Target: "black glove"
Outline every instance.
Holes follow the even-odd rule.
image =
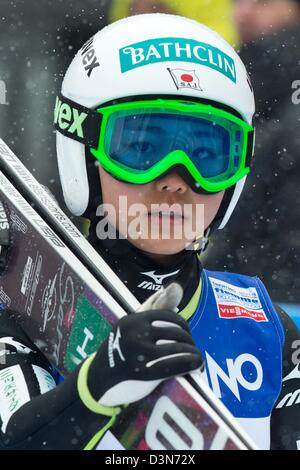
[[[196,347],[190,333],[188,323],[173,311],[165,309],[158,309],[133,314],[122,318],[114,327],[108,338],[101,346],[90,367],[88,381],[88,386],[93,397],[101,404],[107,406],[115,406],[134,402],[150,394],[159,383],[165,379],[190,372],[200,368],[203,362],[199,351]]]

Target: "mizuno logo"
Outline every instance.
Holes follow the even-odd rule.
[[[300,379],[300,377],[299,364],[297,364],[293,370],[285,377],[282,380],[283,382],[288,380],[295,379]]]
[[[280,401],[276,407],[276,408],[280,408],[285,407],[283,406],[289,407],[295,404],[299,404],[300,402],[300,389],[293,391],[284,396],[284,398]]]
[[[148,276],[154,280],[154,283],[149,281],[144,281],[137,286],[144,289],[159,291],[162,286],[163,280],[168,277],[172,276],[178,273],[180,271],[178,270],[171,273],[166,274],[162,275],[157,275],[156,276],[155,271],[145,272],[140,273],[142,274]]]
[[[66,103],[63,103],[57,96],[56,103],[54,113],[54,124],[57,124],[61,130],[66,130],[71,134],[77,134],[78,137],[83,138],[83,131],[82,126],[87,116],[87,113],[81,112],[81,113],[76,109],[72,107]]]
[[[121,350],[119,342],[121,338],[120,328],[118,327],[115,335],[111,332],[109,336],[108,347],[108,352],[109,364],[112,369],[115,365],[114,351],[116,350],[118,352],[119,356],[122,361],[126,361]]]

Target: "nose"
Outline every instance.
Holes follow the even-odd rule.
[[[167,175],[158,180],[155,181],[155,187],[157,191],[162,192],[166,192],[183,194],[187,191],[188,187],[188,186],[185,182],[180,175],[174,172]]]

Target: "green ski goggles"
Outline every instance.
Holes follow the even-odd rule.
[[[118,179],[129,183],[146,184],[176,169],[190,185],[195,192],[216,192],[224,190],[233,185],[250,171],[249,167],[253,148],[253,128],[243,120],[229,112],[211,105],[182,99],[158,99],[127,102],[100,107],[96,110],[91,110],[59,94],[56,101],[54,116],[54,123],[57,130],[64,135],[80,142],[89,148],[91,153],[98,159],[104,169]]]
[[[161,176],[177,164],[183,166],[191,176],[198,187],[210,192],[216,192],[221,191],[233,185],[250,171],[249,165],[252,154],[253,128],[241,119],[228,112],[209,105],[180,100],[169,100],[159,99],[124,103],[96,109],[102,115],[99,144],[97,149],[90,148],[91,153],[97,158],[105,170],[122,181],[137,184],[146,184]]]

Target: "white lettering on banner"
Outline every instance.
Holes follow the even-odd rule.
[[[135,65],[143,61],[145,58],[144,53],[143,55],[144,50],[141,48],[139,48],[127,47],[123,49],[124,54],[131,54],[132,62]]]
[[[171,57],[170,56],[169,46],[171,46],[174,44],[171,42],[167,42],[163,43],[160,43],[157,45],[163,47],[164,51],[164,56],[167,58]]]
[[[185,52],[187,58],[191,58],[192,56],[191,49],[191,45],[187,43],[186,42],[185,46],[181,47],[179,43],[175,43],[175,53],[176,57],[181,57],[181,52]]]
[[[234,64],[229,63],[228,58],[227,60],[225,56],[224,58],[224,69],[228,74],[228,69],[230,75],[235,76],[235,68]],[[219,64],[221,62],[220,57],[221,56],[218,56],[219,60]]]
[[[204,50],[206,53],[206,51],[205,47],[201,46],[195,46],[193,50],[193,51],[195,55],[198,59],[199,60],[205,62],[207,62],[207,59],[206,58],[201,56],[199,52]]]
[[[209,277],[214,293],[215,297],[218,302],[223,301],[227,301],[240,302],[242,306],[247,307],[252,306],[250,307],[260,308],[262,307],[259,298],[256,288],[252,287],[244,288],[210,277]]]
[[[156,403],[146,427],[145,436],[146,441],[150,449],[161,450],[167,450],[163,443],[159,441],[157,436],[158,432],[169,442],[170,442],[175,450],[202,450],[204,446],[204,439],[202,433],[194,426],[177,406],[166,396],[162,396]],[[186,436],[187,435],[191,441],[191,445],[189,447],[187,444],[164,418],[167,413]]]
[[[134,68],[159,62],[172,61],[191,62],[195,64],[199,63],[215,70],[224,75],[236,84],[236,73],[235,64],[232,58],[223,51],[209,44],[203,43],[195,40],[182,38],[155,38],[130,45],[120,49],[120,62],[122,74]]]
[[[154,45],[151,45],[148,50],[146,58],[146,61],[148,61],[151,56],[153,56],[159,59],[160,58],[161,58],[160,54],[159,53],[155,47]]]
[[[238,384],[244,388],[251,391],[257,390],[261,387],[263,379],[263,370],[261,364],[257,358],[251,354],[245,353],[238,356],[235,360],[231,359],[226,359],[227,367],[227,374],[206,351],[206,363],[210,378],[212,388],[215,394],[219,399],[222,396],[219,383],[219,378],[229,388],[239,401],[241,401],[239,388]],[[256,371],[256,378],[253,382],[249,382],[242,374],[242,365],[247,362],[252,363]]]
[[[76,350],[80,356],[84,359],[86,359],[88,355],[85,350],[86,347],[89,340],[93,340],[94,339],[94,335],[93,334],[89,329],[85,327],[84,330],[85,338],[83,343],[82,346],[77,346]]]

